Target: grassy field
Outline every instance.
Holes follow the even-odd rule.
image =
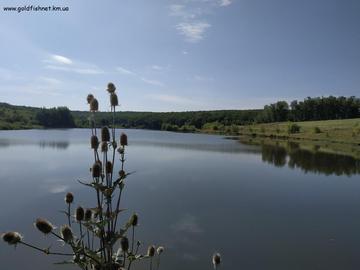
[[[298,139],[339,143],[354,144],[360,144],[360,118],[355,119],[333,120],[322,121],[292,122],[273,123],[265,124],[258,124],[239,127],[239,134],[246,135],[268,137],[283,139]]]
[[[287,122],[279,123],[257,124],[246,126],[239,126],[238,136],[241,135],[241,140],[246,143],[263,144],[283,143],[288,141],[299,142],[303,149],[313,150],[348,155],[360,159],[360,118],[355,119],[336,120],[318,121],[297,122],[291,123]]]

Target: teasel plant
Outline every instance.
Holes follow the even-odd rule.
[[[141,242],[136,237],[135,233],[138,226],[138,216],[135,212],[123,225],[119,224],[120,216],[123,220],[123,210],[121,206],[121,200],[126,180],[131,174],[125,171],[125,155],[128,144],[128,139],[126,134],[122,132],[117,141],[115,125],[115,118],[116,108],[119,104],[114,83],[108,83],[107,88],[110,98],[110,103],[112,118],[112,127],[97,128],[96,121],[96,114],[99,109],[99,104],[96,98],[90,93],[87,97],[87,101],[90,107],[90,115],[89,119],[91,132],[90,144],[93,157],[93,163],[90,170],[90,180],[77,180],[83,185],[93,190],[95,200],[94,204],[86,208],[79,206],[73,210],[74,194],[70,192],[65,195],[66,210],[62,212],[66,215],[67,221],[57,229],[49,220],[42,218],[36,219],[34,226],[44,235],[53,237],[69,247],[70,252],[61,252],[55,251],[51,248],[43,248],[26,242],[20,233],[11,231],[2,234],[3,241],[13,246],[21,245],[31,248],[47,255],[56,255],[67,257],[57,264],[74,264],[84,270],[129,270],[136,261],[149,259],[149,270],[159,269],[160,263],[160,255],[164,252],[164,247],[160,246],[156,249],[155,245],[150,245],[145,254],[140,254]],[[116,155],[119,155],[120,167],[119,173],[115,172]]]

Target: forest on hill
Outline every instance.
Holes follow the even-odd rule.
[[[328,120],[341,119],[360,118],[360,99],[353,96],[349,97],[338,97],[330,96],[326,97],[307,98],[301,101],[295,100],[289,103],[285,101],[279,101],[275,103],[267,105],[262,109],[246,110],[226,110],[204,111],[172,112],[117,112],[115,116],[115,123],[118,127],[191,132],[204,129],[210,130],[236,133],[237,126],[261,123],[270,123],[274,122]],[[0,129],[52,128],[68,128],[79,127],[83,128],[88,127],[89,112],[81,111],[71,111],[65,107],[52,108],[50,109],[10,105],[6,103],[0,103]],[[105,112],[98,112],[96,115],[96,121],[101,125],[109,125],[112,121],[112,116]]]

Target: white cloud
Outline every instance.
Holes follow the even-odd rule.
[[[51,59],[55,61],[56,63],[61,64],[69,65],[73,64],[73,61],[70,59],[64,56],[53,54],[52,56],[51,54]]]
[[[136,73],[122,67],[117,67],[116,70],[117,71],[125,75],[136,75]]]
[[[205,22],[182,22],[177,25],[176,28],[180,33],[180,34],[184,35],[187,41],[190,42],[195,43],[201,41],[204,37],[204,32],[211,26],[209,23]]]
[[[60,66],[52,65],[49,65],[45,66],[46,69],[55,70],[69,72],[71,72],[86,75],[94,75],[102,74],[106,73],[102,70],[96,67],[72,67]]]
[[[69,72],[86,75],[91,75],[104,74],[105,72],[101,69],[95,65],[93,64],[83,62],[72,60],[64,56],[52,54],[50,54],[48,58],[42,61],[47,64],[44,68],[47,69],[51,70]]]
[[[148,84],[156,86],[164,86],[164,83],[161,82],[157,80],[150,79],[143,77],[137,73],[123,67],[118,67],[117,66],[116,71],[124,75],[127,75],[132,76]],[[163,68],[161,67],[153,64],[152,69],[156,70],[160,70]]]
[[[229,6],[234,0],[183,0],[181,4],[174,4],[169,7],[170,11],[169,15],[180,18],[180,22],[176,25],[176,29],[185,37],[187,41],[195,43],[200,41],[204,38],[204,34],[207,29],[212,25],[204,19],[204,15],[210,15],[214,13],[214,9],[221,7]]]
[[[164,67],[156,65],[152,65],[152,67],[150,67],[154,70],[160,71],[164,69]]]
[[[156,80],[152,80],[145,78],[142,77],[141,80],[146,83],[149,84],[156,86],[162,86],[160,87],[164,86],[164,83],[161,82]]]
[[[232,4],[232,0],[220,0],[219,3],[220,6],[230,6],[228,5]]]
[[[211,77],[208,77],[199,75],[195,75],[194,78],[196,80],[202,82],[209,82],[215,80]]]

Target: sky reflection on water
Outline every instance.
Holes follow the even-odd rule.
[[[321,168],[326,167],[325,157],[320,156],[311,157],[303,153],[301,158],[278,149],[263,148],[256,146],[247,146],[231,140],[225,140],[220,136],[135,130],[127,130],[129,142],[126,171],[136,171],[127,181],[123,206],[130,210],[123,214],[122,222],[134,211],[140,215],[138,234],[145,246],[149,244],[163,244],[166,248],[161,269],[211,269],[211,256],[214,251],[222,252],[224,260],[223,269],[355,269],[360,266],[358,252],[360,244],[358,229],[360,225],[360,200],[359,195],[360,183],[357,169],[351,174],[326,174]],[[90,190],[82,187],[76,180],[88,180],[92,158],[89,143],[89,130],[37,130],[0,132],[1,169],[0,180],[2,185],[0,196],[0,231],[13,229],[23,232],[28,241],[44,244],[51,242],[34,229],[32,223],[37,216],[46,217],[58,225],[64,224],[65,218],[58,211],[64,208],[63,196],[68,190],[75,193],[75,205],[89,205],[93,195]],[[31,263],[33,269],[68,269],[51,265],[57,258],[46,257],[21,247],[15,251],[10,247],[0,243],[1,269],[20,269]],[[329,166],[352,165],[351,161],[345,159],[337,163],[339,157],[330,157]],[[53,248],[58,247],[54,239]],[[315,165],[309,165],[313,160]]]

